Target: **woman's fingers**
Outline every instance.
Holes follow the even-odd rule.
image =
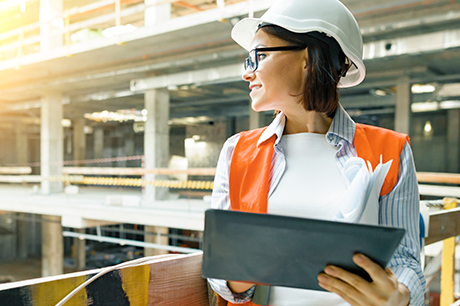
[[[387,279],[388,277],[385,271],[376,263],[371,260],[367,257],[361,254],[355,254],[353,257],[353,261],[360,267],[364,269],[369,275],[373,281],[379,281],[377,280]]]
[[[399,288],[399,284],[397,279],[393,272],[389,268],[383,269],[377,264],[364,255],[358,254],[353,257],[354,262],[369,274],[373,281],[369,282],[357,275],[335,266],[326,266],[325,273],[321,273],[318,277],[319,285],[329,291],[337,294],[352,305],[362,306],[377,305],[399,305],[400,300],[405,297],[400,295]]]
[[[325,269],[325,274],[342,281],[344,283],[355,289],[357,291],[367,296],[371,295],[373,289],[370,283],[364,279],[357,275],[344,270],[338,267],[332,266],[327,266]],[[339,288],[344,288],[344,285]]]
[[[390,277],[395,277],[395,275],[389,267],[385,268],[385,270],[386,274]]]
[[[377,264],[363,254],[354,254],[353,261],[367,272],[375,283],[384,288],[384,290],[388,292],[392,292],[398,289],[397,286],[397,282],[396,278],[390,268],[383,269]]]
[[[328,275],[324,273],[318,275],[319,286],[330,292],[334,293],[338,295],[351,305],[356,306],[366,306],[367,304],[362,301],[363,297],[363,294],[359,292],[356,288],[344,282],[337,278]]]

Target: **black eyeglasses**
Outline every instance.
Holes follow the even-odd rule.
[[[287,51],[302,50],[306,48],[307,47],[295,46],[284,46],[280,47],[276,47],[256,48],[254,49],[249,52],[249,56],[245,59],[244,66],[245,70],[249,69],[254,72],[258,69],[259,59],[259,52],[278,51]]]

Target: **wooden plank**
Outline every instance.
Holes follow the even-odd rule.
[[[183,1],[176,1],[176,5],[177,4],[179,5],[193,10],[196,11],[200,12],[204,10],[199,7]]]
[[[30,167],[0,167],[0,174],[28,174],[32,173],[32,168]]]
[[[455,208],[448,210],[444,211],[436,212],[430,215],[429,224],[429,230],[428,237],[425,238],[425,244],[428,245],[448,238],[460,235],[460,208]]]
[[[84,306],[88,305],[97,306],[144,306],[167,306],[171,305],[208,306],[208,300],[206,280],[201,277],[201,267],[202,253],[190,255],[168,255],[151,257],[154,261],[140,266],[124,268],[110,272],[97,279],[69,300],[65,306]],[[92,276],[103,269],[87,271],[0,285],[0,300],[2,305],[19,305],[28,306],[55,305],[74,289]]]
[[[159,262],[155,267],[155,269],[151,269],[149,291],[149,305],[156,306],[209,306],[207,290],[206,280],[201,277],[201,271],[202,253],[195,255],[187,255],[189,256],[166,261]]]
[[[454,264],[455,260],[455,248],[456,240],[455,235],[454,237],[448,238],[443,241],[442,259],[441,276],[441,289],[440,306],[447,306],[451,305],[454,301],[454,286],[455,282],[454,278],[455,272]],[[449,210],[453,209],[457,207],[457,199],[444,198],[444,209]]]
[[[0,182],[5,183],[39,183],[43,180],[41,176],[39,175],[0,175]]]
[[[418,182],[427,183],[451,184],[460,184],[460,174],[454,173],[441,173],[421,172],[417,172],[417,176]]]
[[[136,176],[148,174],[165,175],[171,175],[182,174],[193,175],[214,176],[217,168],[193,168],[185,170],[171,169],[165,169],[159,168],[155,169],[131,168],[123,168],[101,167],[63,167],[63,174],[71,174],[94,175],[134,175]]]
[[[419,184],[419,191],[420,195],[432,196],[445,197],[459,197],[460,199],[460,188],[458,187],[445,186],[429,185]]]
[[[177,193],[181,196],[190,198],[194,198],[203,199],[204,196],[211,196],[212,194],[212,192],[193,191],[191,190],[181,190]]]

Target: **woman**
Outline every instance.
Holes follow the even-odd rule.
[[[418,221],[419,215],[419,198],[413,160],[407,135],[354,123],[338,103],[338,87],[349,87],[357,85],[364,79],[365,69],[362,59],[362,38],[356,21],[348,9],[337,0],[282,0],[277,2],[259,19],[243,19],[232,30],[232,38],[249,52],[243,77],[251,89],[252,107],[255,111],[276,110],[277,116],[269,127],[237,134],[227,140],[221,153],[215,179],[212,204],[214,208],[333,220],[339,202],[347,192],[347,186],[344,182],[343,173],[346,162],[352,158],[360,157],[376,166],[381,155],[384,162],[393,161],[378,198],[378,212],[362,217],[361,223],[376,223],[405,228],[407,232],[388,267],[383,269],[362,254],[354,255],[354,262],[368,272],[374,282],[369,283],[362,278],[333,266],[325,267],[325,273],[318,275],[318,283],[326,292],[277,287],[270,288],[269,302],[270,306],[287,305],[425,305],[423,296],[425,284],[419,261],[420,253]],[[247,283],[210,279],[210,285],[229,305],[246,303],[250,306],[257,286]]]

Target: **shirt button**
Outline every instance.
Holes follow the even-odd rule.
[[[334,136],[330,135],[327,137],[329,141],[332,141],[333,139],[333,137]]]

